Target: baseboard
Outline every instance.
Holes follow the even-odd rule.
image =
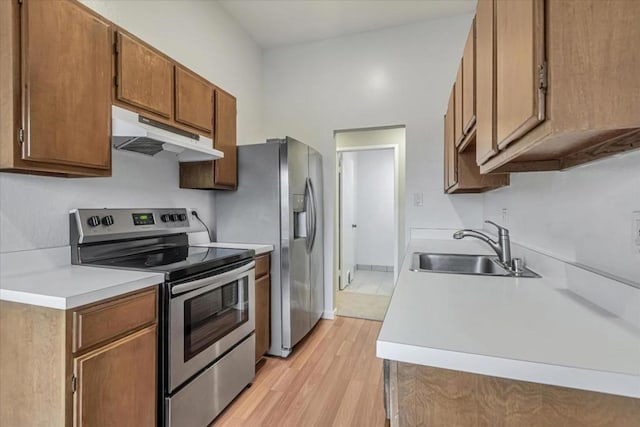
[[[335,319],[337,311],[337,308],[334,308],[333,310],[329,312],[325,311],[323,312],[322,319],[326,319],[331,320]]]
[[[356,264],[355,268],[356,270],[367,271],[389,272],[393,272],[393,266],[377,265],[372,265]]]

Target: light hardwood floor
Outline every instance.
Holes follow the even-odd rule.
[[[382,360],[375,357],[375,342],[381,326],[380,322],[338,316],[335,320],[322,320],[305,340],[299,345],[288,359],[269,358],[257,373],[254,384],[237,397],[212,425],[217,427],[226,426],[318,426],[381,427],[385,425],[382,384]]]

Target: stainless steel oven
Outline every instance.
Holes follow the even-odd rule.
[[[173,391],[212,362],[253,332],[255,328],[255,275],[254,271],[255,261],[214,276],[177,284],[170,287],[169,316],[169,392]]]
[[[71,259],[74,264],[162,273],[165,277],[160,290],[158,369],[158,424],[163,427],[206,427],[255,377],[255,272],[254,251],[246,249],[190,246],[187,233],[191,231],[187,209],[170,208],[164,209],[146,208],[142,209],[78,209],[70,212]]]

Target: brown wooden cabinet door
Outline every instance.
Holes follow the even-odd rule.
[[[472,128],[476,121],[476,66],[475,43],[475,19],[474,19],[465,45],[463,58],[462,77],[462,133],[466,135]]]
[[[496,55],[496,78],[497,120],[496,129],[498,147],[502,149],[532,129],[544,120],[544,89],[540,89],[540,68],[544,62],[544,0],[496,0],[495,9]]]
[[[22,157],[27,160],[100,169],[111,169],[111,87],[112,36],[109,23],[96,17],[73,1],[23,1],[21,12],[23,110],[23,126],[25,137]]]
[[[454,138],[455,146],[460,145],[464,137],[463,128],[463,123],[462,119],[463,115],[463,80],[462,76],[463,64],[462,60],[458,69],[454,90],[455,95],[453,121],[454,119]]]
[[[444,120],[444,141],[445,163],[445,191],[455,184],[457,180],[456,167],[456,162],[457,158],[456,147],[454,138],[455,94],[455,84],[449,99],[447,111]]]
[[[215,128],[214,147],[224,153],[224,158],[219,160],[215,160],[215,167],[214,177],[215,187],[219,187],[233,189],[237,188],[237,153],[236,130],[236,98],[223,91],[216,89],[215,94]]]
[[[166,118],[171,118],[173,109],[173,64],[167,59],[145,45],[122,32],[117,32],[117,79],[116,96],[118,100]]]
[[[476,22],[476,112],[477,116],[476,129],[476,159],[478,164],[482,164],[488,159],[498,152],[495,135],[495,112],[496,106],[495,89],[496,85],[495,66],[495,49],[494,14],[495,0],[478,0],[475,24]]]
[[[84,427],[121,426],[156,427],[156,397],[157,330],[155,325],[74,359],[74,374],[77,380],[77,389],[74,394],[74,425]]]
[[[214,110],[214,89],[210,83],[198,76],[176,65],[175,70],[175,121],[192,127],[207,134],[211,134],[213,130]]]
[[[270,276],[268,275],[256,279],[255,286],[255,359],[257,363],[268,350],[270,343]]]

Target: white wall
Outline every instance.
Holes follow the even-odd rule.
[[[0,251],[4,252],[65,245],[69,243],[68,210],[77,207],[197,207],[206,223],[213,223],[213,193],[208,191],[182,190],[178,188],[178,163],[173,159],[152,159],[131,153],[113,152],[113,176],[109,178],[85,178],[69,179],[0,173]],[[236,96],[238,101],[238,143],[252,143],[264,140],[262,129],[262,51],[252,40],[216,2],[194,1],[165,1],[152,3],[145,1],[84,1],[87,5]]]
[[[394,266],[394,227],[395,223],[394,214],[394,159],[393,150],[388,149],[384,150],[369,150],[355,152],[357,165],[357,208],[356,212],[357,236],[356,258],[357,264],[390,266]]]
[[[376,127],[388,125],[406,125],[406,190],[408,194],[418,192],[424,194],[425,205],[419,209],[406,202],[405,235],[410,227],[479,227],[482,219],[482,196],[475,195],[445,196],[443,192],[443,118],[447,101],[462,53],[472,16],[464,15],[322,41],[272,49],[264,52],[265,128],[268,137],[288,134],[315,147],[324,156],[325,220],[325,281],[333,277],[334,207],[335,147],[333,130]],[[332,309],[332,283],[326,283],[326,311]]]
[[[502,207],[507,209],[506,222],[514,241],[568,261],[575,262],[640,285],[640,253],[634,245],[632,221],[632,211],[640,211],[640,152],[635,151],[619,157],[611,158],[566,171],[512,174],[510,186],[484,195],[484,210],[486,218],[502,223]]]

